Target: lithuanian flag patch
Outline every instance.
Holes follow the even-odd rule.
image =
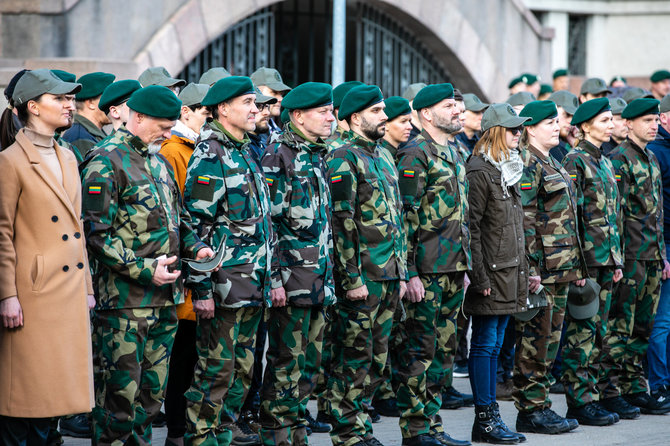
[[[100,185],[89,185],[88,188],[88,194],[93,195],[98,195],[102,193],[102,186]]]
[[[209,185],[211,180],[210,177],[204,176],[198,176],[197,178],[197,182],[198,184]]]
[[[621,175],[619,174],[615,174],[615,178],[617,182],[621,181]]]
[[[332,177],[331,178],[331,184],[333,184],[341,182],[343,180],[342,175],[337,175]]]
[[[408,177],[413,178],[415,175],[415,171],[413,170],[403,170],[403,175],[404,177]]]
[[[272,178],[266,177],[266,181],[268,186],[271,187],[272,187],[274,183],[274,179]]]
[[[532,188],[532,183],[521,183],[520,185],[520,189],[523,190],[531,190]]]
[[[574,181],[578,180],[577,179],[577,175],[575,174],[570,174],[570,178]]]

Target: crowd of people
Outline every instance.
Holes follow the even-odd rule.
[[[306,445],[311,432],[329,432],[334,446],[381,446],[372,428],[381,415],[397,417],[403,446],[469,445],[447,434],[449,419],[441,409],[475,406],[471,441],[513,445],[527,440],[523,433],[563,434],[583,425],[608,426],[625,419],[670,413],[670,270],[664,236],[670,234],[670,180],[670,72],[662,69],[651,76],[651,91],[627,86],[624,78],[584,80],[578,97],[568,90],[568,70],[554,71],[554,85],[544,85],[530,72],[511,80],[508,100],[490,104],[447,83],[409,85],[402,96],[385,97],[379,87],[352,80],[336,86],[312,81],[289,88],[276,69],[261,67],[248,77],[212,67],[195,84],[174,78],[162,67],[151,67],[137,79],[117,80],[112,73],[95,72],[79,76],[60,70],[39,69],[19,71],[4,91],[9,104],[0,121],[0,441],[4,445],[58,445],[64,435],[92,438],[92,445],[151,445],[153,425],[168,424],[167,445]],[[513,429],[500,416],[498,399],[512,399],[518,411]],[[564,417],[553,411],[549,391],[564,391],[569,409]],[[453,386],[453,375],[469,377],[472,395],[460,393]],[[306,409],[310,398],[318,400],[316,418]]]

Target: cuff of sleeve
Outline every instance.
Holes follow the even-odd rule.
[[[342,286],[346,291],[351,290],[359,288],[366,284],[365,283],[365,282],[361,276],[357,276],[353,277],[348,277],[342,280]]]
[[[280,273],[278,271],[274,272],[274,270],[271,276],[271,288],[273,289],[277,289],[283,287],[283,282],[282,282]]]
[[[204,243],[200,241],[196,243],[191,250],[191,258],[195,259],[197,255],[197,252],[201,249],[209,247]]]
[[[207,300],[213,298],[213,292],[210,290],[192,288],[192,295],[191,293],[192,300]]]
[[[144,258],[143,260],[144,266],[141,270],[139,274],[138,281],[145,285],[150,285],[158,265],[158,260],[156,259]]]

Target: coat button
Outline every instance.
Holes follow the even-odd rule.
[[[58,217],[55,215],[51,217],[52,222],[56,222],[58,221]]]
[[[74,235],[75,238],[78,239],[82,236],[81,235],[79,232],[76,232]]]
[[[493,264],[492,267],[494,270],[496,268],[496,264]]]
[[[65,233],[62,237],[63,242],[64,241],[67,241],[68,239],[68,235],[66,234]]]
[[[77,264],[77,268],[79,269],[83,269],[84,265],[84,264],[80,262]]]
[[[62,268],[64,272],[67,272],[69,270],[69,266],[68,265],[64,265],[66,266],[62,266],[64,267]]]

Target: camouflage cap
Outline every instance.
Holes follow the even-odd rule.
[[[573,115],[577,109],[579,105],[579,101],[577,96],[566,90],[559,90],[552,93],[547,99],[552,101],[559,107],[563,108],[567,114]]]
[[[610,103],[608,98],[603,97],[590,100],[583,103],[578,107],[573,116],[571,121],[571,125],[578,125],[591,119],[604,112],[611,110]]]
[[[228,77],[232,74],[222,67],[213,67],[208,70],[204,73],[201,76],[198,83],[201,84],[205,84],[211,86],[219,80]]]
[[[135,91],[141,88],[139,81],[130,79],[128,80],[121,80],[113,83],[106,87],[99,101],[98,108],[106,114],[109,113],[110,107],[118,105],[128,100]]]
[[[408,86],[403,92],[401,96],[408,100],[408,101],[412,102],[420,90],[427,86],[427,84],[420,82],[418,83],[413,83]]]
[[[512,106],[520,106],[518,105],[524,106],[529,103],[536,100],[535,96],[529,92],[523,91],[514,94],[505,101]]]
[[[182,102],[182,106],[190,106],[194,105],[201,104],[203,100],[210,88],[208,84],[204,84],[188,83],[184,89],[179,93],[178,97]]]
[[[251,78],[244,76],[229,76],[218,81],[210,88],[207,94],[200,104],[207,106],[213,106],[229,100],[238,96],[249,94],[255,94],[255,88]]]
[[[76,77],[77,76],[72,73],[63,70],[54,69],[50,70],[58,77],[62,80],[66,82],[75,83],[76,81]]]
[[[383,101],[383,97],[380,89],[375,85],[365,85],[355,87],[348,92],[343,99],[339,110],[338,117],[341,121],[351,116],[351,115]]]
[[[426,86],[417,93],[412,104],[414,110],[418,110],[432,106],[446,99],[454,98],[454,89],[452,83],[441,83],[439,84],[431,84]]]
[[[76,94],[76,100],[80,101],[97,97],[102,95],[107,86],[113,83],[115,79],[115,75],[110,73],[100,72],[94,72],[83,75],[76,81],[82,85],[82,89]]]
[[[545,119],[557,117],[557,110],[556,105],[553,101],[547,100],[535,101],[529,103],[520,111],[519,116],[528,118],[530,119],[523,124],[526,126],[536,125]]]
[[[668,79],[670,79],[670,71],[666,70],[658,70],[651,75],[650,80],[653,83],[662,81]]]
[[[333,103],[333,90],[330,84],[315,82],[307,82],[297,86],[287,94],[282,101],[282,105],[286,110],[308,109],[328,105]]]
[[[510,104],[504,103],[493,103],[484,111],[481,122],[482,133],[493,127],[498,126],[509,128],[513,128],[518,127],[531,118],[518,116]]]
[[[587,277],[585,285],[581,287],[577,286],[574,282],[570,283],[567,302],[567,308],[570,315],[573,319],[580,320],[589,319],[597,314],[599,307],[599,297],[601,286],[593,279]]]
[[[387,116],[389,122],[399,116],[411,114],[412,110],[408,100],[399,96],[391,96],[384,101],[386,106],[384,111]]]
[[[286,92],[292,89],[283,82],[282,78],[279,72],[275,68],[259,67],[250,77],[254,84],[258,86],[266,86],[277,92]]]
[[[653,95],[649,91],[639,87],[630,87],[623,92],[622,98],[628,103],[629,103],[636,99],[641,98],[653,98]]]
[[[650,98],[638,98],[629,103],[626,107],[622,113],[622,118],[627,119],[634,119],[638,117],[647,115],[652,114],[659,114],[660,112],[659,106],[661,102],[656,99]]]
[[[348,81],[343,83],[342,83],[335,87],[332,92],[333,96],[333,106],[336,110],[340,107],[342,100],[347,93],[353,88],[358,86],[365,85],[363,82],[357,81]]]
[[[132,110],[152,117],[172,120],[176,120],[180,117],[182,103],[180,99],[167,87],[155,85],[151,85],[137,90],[133,93],[127,103],[128,107]]]
[[[141,73],[138,79],[142,86],[145,87],[153,85],[168,87],[182,87],[186,85],[186,81],[181,79],[172,78],[168,71],[162,66],[150,67]]]
[[[670,111],[670,94],[664,97],[660,102],[660,113],[666,113]]]
[[[559,78],[557,77],[567,76],[569,75],[569,71],[566,69],[558,69],[554,71],[552,77],[554,79]]]
[[[278,101],[275,97],[269,96],[263,94],[258,87],[254,86],[254,91],[256,95],[255,102],[257,104],[273,104],[278,102]]]
[[[43,94],[52,94],[56,95],[76,93],[80,91],[82,87],[79,83],[64,82],[48,69],[38,69],[36,70],[26,71],[17,82],[12,95],[13,104],[19,105],[23,104]]]
[[[610,105],[611,109],[613,115],[621,115],[621,114],[626,106],[627,105],[626,101],[622,98],[609,98]]]
[[[466,110],[473,112],[480,112],[487,108],[490,105],[487,103],[483,103],[475,94],[471,93],[463,93],[463,98]]]
[[[580,90],[580,94],[590,94],[611,93],[611,90],[609,90],[604,80],[600,78],[589,78],[582,83]]]

